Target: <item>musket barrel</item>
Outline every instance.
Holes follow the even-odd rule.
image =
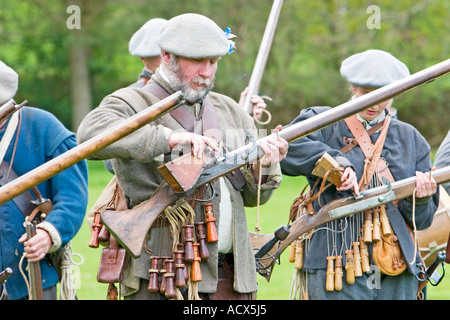
[[[0,188],[0,205],[57,174],[84,159],[93,153],[128,135],[159,117],[176,108],[181,104],[180,100],[182,93],[179,91],[175,93],[142,111],[100,134],[90,139],[70,150],[12,181]]]
[[[252,108],[251,100],[250,102],[252,96],[258,93],[259,88],[262,77],[269,54],[275,31],[281,9],[283,1],[281,0],[274,0],[269,16],[263,36],[259,49],[253,70],[250,78],[247,95],[244,101],[244,107],[248,114],[252,114],[251,106]]]
[[[447,60],[420,71],[407,77],[392,83],[355,99],[349,101],[303,121],[297,125],[293,125],[283,128],[279,135],[290,142],[312,133],[332,124],[362,111],[374,105],[381,103],[424,83],[429,82],[450,72],[450,59]]]
[[[362,111],[372,106],[392,98],[399,94],[412,89],[420,85],[431,81],[450,72],[450,58],[444,61],[383,87],[355,99],[351,100],[308,119],[302,121],[291,125],[285,126],[281,131],[262,138],[255,142],[258,144],[270,137],[283,137],[287,142],[292,142],[330,125]],[[227,164],[231,163],[234,159],[241,159],[242,155],[249,153],[248,157],[245,161],[227,166],[227,172],[230,172],[246,164],[255,161],[262,156],[262,151],[259,147],[257,152],[249,152],[254,148],[254,144],[248,144],[231,152],[229,152],[225,155]],[[218,177],[211,174],[207,176],[201,176],[194,187],[198,187],[207,183]]]

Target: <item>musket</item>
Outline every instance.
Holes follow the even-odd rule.
[[[441,282],[445,275],[445,270],[444,265],[446,258],[446,253],[445,251],[441,251],[436,254],[436,257],[434,261],[426,270],[427,271],[421,271],[417,276],[416,274],[416,278],[419,282],[419,287],[418,291],[420,292],[429,282],[432,286],[436,286]],[[435,281],[433,279],[436,268],[440,265],[442,265],[443,274],[438,277],[440,278]]]
[[[30,290],[29,300],[44,300],[43,293],[41,271],[39,262],[32,262],[28,261],[28,270]],[[27,235],[27,240],[31,239],[36,233],[36,230],[34,224],[26,219],[25,223],[25,227]]]
[[[268,57],[270,52],[271,46],[281,9],[283,2],[282,0],[274,0],[265,29],[262,40],[260,45],[255,63],[249,82],[247,95],[244,101],[244,108],[251,116],[252,112],[252,106],[251,99],[253,95],[258,94],[259,89],[262,77]],[[256,119],[254,120],[262,124],[266,124],[270,122],[270,113],[266,110],[263,111],[267,113],[269,118],[266,121],[262,122]]]
[[[13,271],[10,267],[7,267],[6,269],[1,272],[0,273],[0,285],[4,284],[7,281],[8,277],[12,275]]]
[[[152,121],[158,118],[183,104],[180,100],[182,93],[179,91],[175,93],[127,119],[119,123],[113,127],[58,156],[38,167],[3,186],[0,189],[0,205],[44,181],[50,178],[82,160],[97,151],[128,135]]]
[[[8,101],[0,107],[0,123],[7,119],[13,114],[21,109],[28,101],[26,100],[21,103],[18,106],[13,99],[11,99]]]
[[[416,181],[416,176],[390,183],[384,179],[384,185],[374,188],[362,191],[359,196],[351,196],[331,201],[325,205],[315,214],[305,214],[296,220],[288,226],[289,234],[283,240],[275,242],[272,247],[264,246],[255,254],[258,272],[269,281],[274,264],[286,247],[301,236],[308,233],[315,228],[328,222],[343,218],[376,207],[412,196],[414,193]],[[432,177],[435,179],[437,184],[441,184],[450,181],[450,166],[448,166],[431,172]]]
[[[281,137],[290,142],[305,136],[368,108],[373,105],[378,104],[399,94],[450,72],[450,59],[449,59],[398,81],[340,105],[301,122],[288,126],[277,132],[218,157],[212,160],[209,166],[202,171],[196,181],[186,184],[190,187],[178,192],[173,189],[169,180],[163,181],[156,190],[152,197],[131,209],[124,211],[111,211],[107,210],[101,213],[102,223],[124,248],[126,248],[133,257],[139,257],[147,234],[155,220],[164,209],[195,189],[236,170],[247,164],[252,163],[262,156],[263,152],[259,146],[262,141],[271,137]],[[191,153],[186,155],[188,157],[192,157]]]

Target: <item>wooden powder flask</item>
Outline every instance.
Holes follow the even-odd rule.
[[[347,284],[352,285],[355,281],[355,276],[354,259],[352,250],[347,250],[345,251],[346,255],[346,264],[345,268],[346,272],[346,280]]]
[[[295,266],[297,270],[301,270],[303,269],[304,255],[303,256],[304,248],[304,242],[299,240],[297,243],[295,251]]]
[[[192,225],[185,225],[184,227],[183,225],[184,231],[184,260],[187,262],[192,263],[194,260],[194,252],[193,245],[194,241],[193,234],[193,230],[194,226]]]
[[[200,263],[201,259],[199,255],[198,249],[199,245],[198,243],[194,243],[193,245],[194,257],[195,257],[191,267],[191,281],[196,282],[202,281],[202,276],[200,267]]]
[[[373,211],[373,227],[372,240],[373,242],[377,242],[381,240],[380,231],[380,224],[381,226],[380,217],[380,209],[378,208],[374,208]]]
[[[369,272],[370,270],[369,254],[367,245],[363,239],[361,237],[360,240],[360,247],[361,263],[362,271],[365,272]]]
[[[207,260],[209,257],[209,253],[206,242],[206,237],[205,222],[195,222],[195,227],[198,241],[199,245],[199,254],[202,260]]]
[[[161,267],[162,267],[159,271],[161,276],[160,280],[160,284],[159,291],[161,294],[165,294],[166,290],[166,276],[165,276],[167,272],[166,265],[166,261],[170,259],[170,257],[166,257],[166,256],[161,258],[162,264],[161,262]]]
[[[174,264],[174,260],[172,259],[167,259],[165,262],[166,273],[164,275],[165,280],[166,278],[165,291],[165,296],[167,299],[171,299],[176,298],[175,281]]]
[[[213,211],[212,209],[213,205],[212,203],[205,203],[207,204],[203,204],[203,205],[205,212],[206,217],[204,221],[206,222],[207,230],[207,241],[210,242],[217,242],[218,240],[218,236],[216,227],[215,222],[216,220],[214,216]]]
[[[114,283],[109,283],[107,293],[107,300],[118,300],[118,292],[117,288]]]
[[[297,240],[294,240],[290,245],[290,247],[288,259],[290,263],[294,263],[295,261],[296,254]]]
[[[154,255],[151,259],[151,267],[149,270],[149,278],[148,291],[152,293],[156,293],[159,292],[159,278],[158,280],[159,274],[159,267],[160,257]]]
[[[383,206],[380,206],[380,218],[383,235],[384,236],[386,237],[392,234],[392,231],[390,226],[388,217],[386,212],[385,205],[381,205]]]
[[[184,270],[185,280],[186,282],[189,278],[189,272],[186,264],[184,262]],[[177,245],[177,249],[178,251],[182,251],[183,255],[182,256],[184,261],[184,245],[182,243],[178,243]]]
[[[100,213],[97,209],[94,214],[94,219],[93,219],[91,235],[89,242],[89,247],[94,248],[98,248],[99,246],[99,235],[101,230],[103,226],[101,222],[100,215]]]
[[[361,277],[362,275],[362,269],[360,252],[359,247],[359,242],[355,241],[356,242],[352,242],[353,248],[354,263],[355,269],[355,277]]]
[[[337,291],[341,291],[343,286],[342,277],[343,279],[342,262],[342,256],[335,256],[335,272],[334,285],[334,289]]]
[[[365,218],[363,234],[364,234],[364,243],[372,243],[373,239],[372,238],[373,229],[372,212],[371,210],[366,210],[364,214]]]
[[[175,278],[175,287],[179,288],[183,288],[186,284],[185,265],[183,262],[183,256],[184,252],[183,250],[179,250],[180,247],[178,243],[177,248],[178,249],[174,251],[174,255],[175,259],[174,258]],[[181,243],[181,247],[182,249],[182,245]]]
[[[334,268],[334,263],[335,257],[333,256],[329,256],[327,257],[328,263],[327,262],[326,281],[326,291],[334,291],[334,279],[335,275]]]

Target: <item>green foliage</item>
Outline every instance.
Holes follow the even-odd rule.
[[[248,83],[272,4],[272,1],[220,0],[168,0],[164,1],[122,0],[97,1],[75,0],[26,0],[5,2],[0,9],[0,59],[15,68],[20,75],[20,89],[17,97],[55,113],[70,129],[71,125],[70,74],[68,51],[72,43],[88,45],[90,55],[89,66],[93,108],[108,94],[135,81],[142,68],[140,61],[128,53],[128,42],[133,33],[150,18],[159,17],[168,18],[186,12],[197,12],[212,17],[223,29],[228,26],[237,37],[237,51],[221,60],[217,76],[216,90],[237,98]],[[379,48],[390,52],[406,63],[413,73],[448,58],[450,42],[448,38],[450,2],[423,0],[418,2],[407,0],[395,1],[381,0],[376,3],[380,13],[380,29],[369,29],[367,25],[373,12],[367,10],[373,1],[359,0],[309,1],[291,0],[283,3],[272,47],[260,88],[261,93],[274,99],[267,104],[274,118],[269,126],[289,123],[303,108],[315,105],[338,105],[348,100],[349,92],[339,72],[340,62],[349,55],[371,48]],[[395,103],[401,119],[416,126],[433,146],[439,145],[448,129],[448,116],[450,100],[450,79],[446,77],[410,92],[397,99]],[[69,30],[65,24],[70,15],[66,10],[71,3],[81,8],[81,30]]]

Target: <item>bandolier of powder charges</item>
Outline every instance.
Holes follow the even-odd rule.
[[[384,204],[380,206],[342,219],[329,222],[322,228],[326,231],[327,248],[326,291],[342,291],[344,272],[346,284],[351,285],[355,282],[355,278],[363,276],[363,272],[372,272],[370,265],[369,246],[373,247],[372,259],[375,264],[380,267],[381,272],[392,275],[399,274],[405,270],[406,266],[399,248],[397,239],[391,228]],[[340,150],[344,153],[358,145],[361,138],[369,139],[364,145],[370,145],[366,150],[362,149],[366,156],[363,175],[359,183],[360,190],[381,186],[382,175],[392,183],[393,179],[384,161],[380,156],[390,121],[390,116],[386,117],[384,121],[366,131],[360,122],[353,116],[346,122],[353,134],[355,126],[359,127],[358,131],[363,133],[359,137],[354,133],[355,139],[350,139],[347,146]],[[300,195],[295,200],[291,208],[290,220],[294,221],[304,214],[315,214],[311,203],[317,199],[320,205],[320,194],[331,185],[340,186],[340,178],[343,171],[333,158],[325,153],[317,162],[313,174],[319,177],[310,190],[303,189]],[[290,245],[289,261],[296,264],[290,295],[290,299],[307,299],[307,279],[303,267],[304,258],[308,253],[309,242],[316,229],[302,235]],[[370,141],[369,135],[380,130],[380,134],[374,145]],[[341,244],[338,249],[338,237],[341,237]],[[386,263],[390,266],[386,268],[381,266]],[[319,187],[319,191],[314,194],[312,193]],[[320,188],[318,185],[321,180]]]

